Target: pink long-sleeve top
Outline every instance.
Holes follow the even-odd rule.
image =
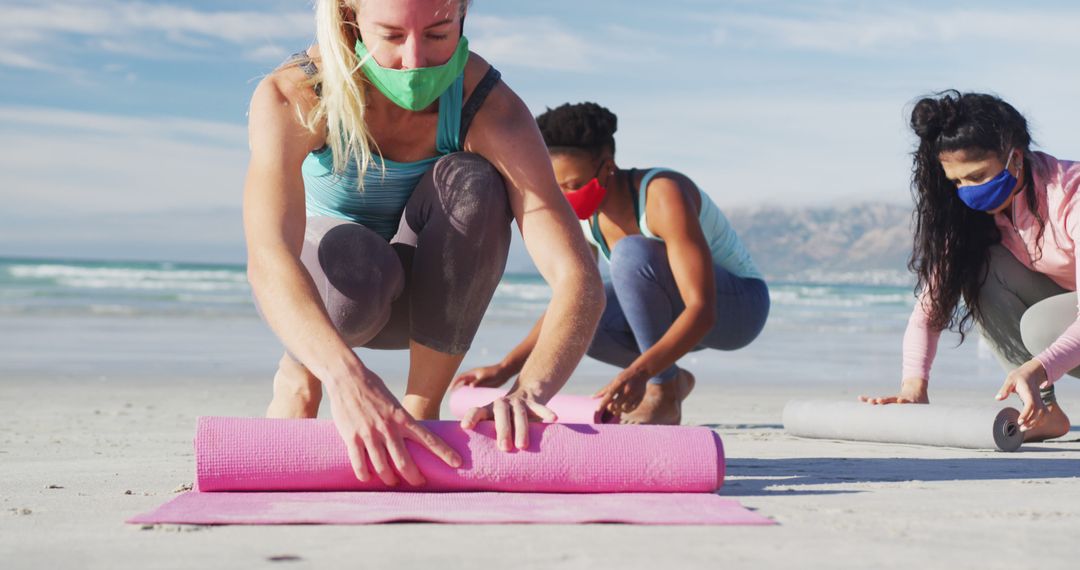
[[[1003,213],[995,215],[995,222],[1001,232],[1002,244],[1029,269],[1045,275],[1065,289],[1075,292],[1079,281],[1076,244],[1080,239],[1080,162],[1063,161],[1041,152],[1033,152],[1032,157],[1033,187],[1022,192],[1034,192],[1040,217],[1045,221],[1040,257],[1037,245],[1039,223],[1022,194],[1016,196],[1010,208],[1012,220]],[[917,301],[908,323],[903,341],[903,378],[928,378],[941,332],[929,326],[925,295]],[[1045,368],[1049,382],[1053,382],[1080,364],[1080,315],[1077,320],[1064,331],[1055,342],[1035,357]]]

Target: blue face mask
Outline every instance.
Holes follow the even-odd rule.
[[[957,189],[959,198],[970,208],[981,211],[993,211],[1002,206],[1008,199],[1017,184],[1017,179],[1008,169],[1011,162],[1012,154],[1010,149],[1010,155],[1003,171],[992,179],[979,185],[963,186]]]

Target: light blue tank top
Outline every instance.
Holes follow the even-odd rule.
[[[701,204],[699,219],[704,236],[709,246],[713,262],[733,274],[745,278],[764,279],[747,250],[725,216],[706,193],[699,190]],[[664,172],[674,172],[665,168],[657,168],[647,171],[640,184],[634,211],[638,214],[638,224],[643,236],[653,240],[663,241],[648,228],[646,210],[647,188],[650,181],[657,175]],[[587,241],[599,249],[606,260],[610,261],[611,252],[600,231],[597,212],[590,220],[582,220],[581,224]]]
[[[350,160],[344,172],[336,175],[333,171],[333,157],[330,147],[326,146],[308,155],[302,165],[302,174],[305,187],[307,216],[327,216],[352,221],[368,227],[389,241],[397,231],[406,203],[422,177],[441,156],[462,150],[460,141],[464,74],[461,74],[439,98],[439,112],[436,149],[440,155],[414,162],[398,162],[376,157],[375,163],[365,172],[363,190],[358,188],[358,170],[355,160]],[[380,167],[380,162],[385,165],[385,169]]]

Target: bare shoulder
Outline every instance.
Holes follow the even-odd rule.
[[[292,63],[286,63],[276,69],[260,81],[253,95],[252,101],[267,99],[301,106],[304,111],[310,110],[318,101],[313,84],[299,65]]]
[[[484,58],[471,51],[464,70],[463,100],[466,102],[492,66]]]
[[[290,139],[300,139],[303,145],[313,149],[321,146],[323,135],[314,133],[304,126],[303,118],[307,116],[317,103],[318,98],[310,81],[304,71],[297,66],[287,64],[275,70],[260,81],[252,96],[249,111],[249,134],[253,138],[270,136],[274,137],[288,135]]]
[[[499,80],[490,92],[475,116],[465,142],[467,148],[489,147],[493,144],[501,146],[527,140],[531,142],[541,139],[533,117],[526,104],[504,81]]]
[[[701,204],[700,193],[695,183],[686,175],[672,170],[666,170],[653,176],[647,185],[646,207],[651,215],[653,209],[660,208],[664,209],[684,207],[689,207],[695,214],[700,210]],[[643,179],[647,170],[640,175]],[[640,180],[635,182],[640,185]]]

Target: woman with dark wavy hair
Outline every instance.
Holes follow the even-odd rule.
[[[941,331],[951,329],[964,333],[975,323],[1008,373],[996,399],[1003,400],[1015,392],[1025,404],[1019,420],[1028,442],[1058,437],[1070,431],[1069,420],[1054,397],[1053,383],[1066,374],[1080,378],[1080,321],[1077,317],[1077,243],[1080,239],[1080,163],[1061,160],[1042,152],[1032,151],[1026,119],[1010,104],[992,95],[949,91],[919,100],[911,114],[911,126],[920,141],[914,156],[912,187],[916,204],[914,247],[909,267],[917,275],[918,300],[904,336],[902,385],[898,395],[860,399],[874,404],[927,403],[929,373]]]

